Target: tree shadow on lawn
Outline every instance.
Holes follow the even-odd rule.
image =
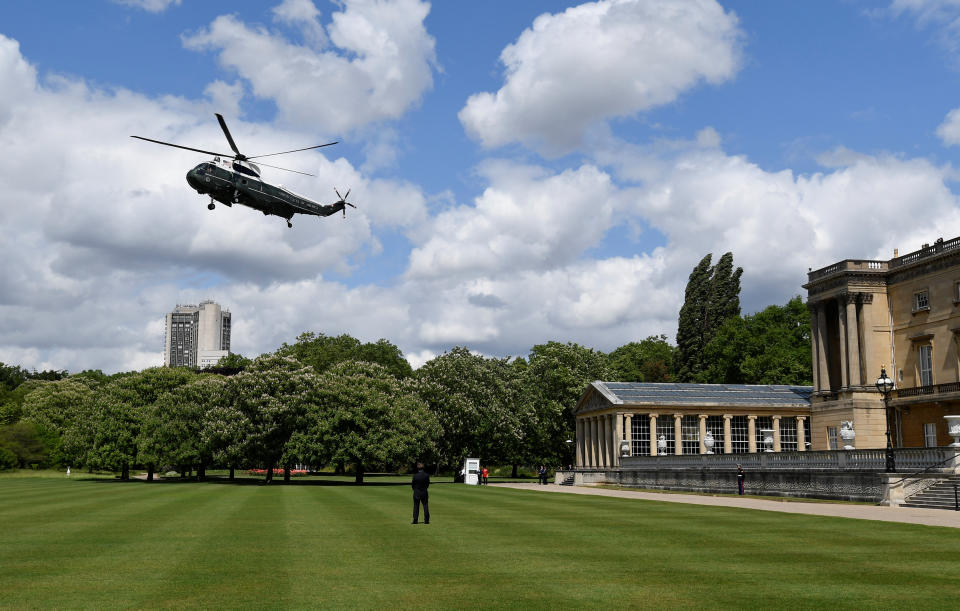
[[[292,478],[288,481],[284,481],[281,471],[279,478],[275,475],[273,480],[268,484],[263,477],[238,476],[232,480],[226,475],[208,475],[204,479],[173,477],[164,477],[156,478],[152,481],[132,476],[129,480],[122,480],[117,477],[110,479],[89,479],[98,483],[125,484],[173,485],[184,484],[204,484],[250,486],[264,485],[277,486],[343,486],[366,487],[388,487],[395,486],[410,487],[410,475],[388,474],[365,474],[362,484],[351,480],[352,476],[348,476],[329,474],[314,474],[305,479],[301,477]],[[433,480],[430,485],[441,485],[452,484],[453,481]],[[400,481],[377,481],[378,478],[405,478]]]

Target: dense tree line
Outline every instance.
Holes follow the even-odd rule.
[[[452,469],[471,455],[493,465],[567,464],[573,461],[574,407],[588,384],[596,380],[647,382],[692,381],[718,383],[811,384],[809,318],[801,298],[741,318],[739,302],[739,269],[728,252],[713,267],[708,254],[692,272],[678,326],[676,347],[662,334],[626,344],[607,354],[577,344],[552,342],[534,346],[525,358],[489,358],[459,346],[413,370],[397,346],[384,339],[366,344],[348,335],[332,336],[309,332],[275,351],[252,360],[232,354],[212,369],[155,368],[106,376],[101,372],[32,372],[0,363],[0,466],[56,465],[118,471],[126,479],[133,468],[146,470],[150,479],[158,468],[203,476],[208,468],[263,468],[269,481],[280,470],[287,479],[294,464],[353,471],[359,482],[367,471],[404,468],[419,460]]]

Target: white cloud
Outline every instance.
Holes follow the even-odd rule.
[[[288,230],[283,221],[243,207],[206,209],[207,200],[191,191],[184,179],[186,171],[204,156],[130,139],[133,134],[215,150],[227,147],[213,114],[214,102],[170,97],[152,99],[123,89],[101,90],[82,81],[51,77],[39,82],[34,68],[21,56],[17,42],[0,35],[0,147],[12,152],[0,167],[0,223],[7,228],[0,237],[0,360],[42,367],[132,369],[160,356],[163,338],[155,324],[175,303],[211,297],[229,304],[234,287],[251,286],[264,293],[275,282],[284,286],[315,285],[325,272],[350,273],[355,258],[378,252],[381,247],[375,231],[394,228],[405,232],[426,216],[425,199],[416,186],[401,181],[369,178],[345,160],[324,157],[329,151],[304,153],[295,167],[318,174],[316,178],[290,174],[287,186],[325,203],[336,200],[331,185],[354,189],[349,198],[359,206],[345,219],[296,216],[294,230]],[[302,134],[227,118],[235,140],[249,153],[290,149],[304,143]],[[289,317],[294,333],[280,337],[285,342],[303,330],[304,314]],[[313,292],[303,311],[315,314],[326,299]],[[263,308],[267,320],[284,293],[270,291],[273,306]],[[212,99],[235,86],[222,83],[208,92]],[[253,339],[243,349],[258,352],[280,345],[264,347]],[[265,177],[279,182],[280,172],[265,169]]]
[[[495,93],[486,92],[472,95],[458,116],[469,134],[489,148],[517,141],[550,154],[568,152],[582,143],[588,131],[610,118],[630,116],[673,101],[681,94],[702,81],[716,85],[733,77],[739,66],[739,33],[736,17],[712,0],[603,0],[567,9],[564,13],[542,15],[500,54],[506,73],[504,86]]]
[[[154,13],[159,13],[164,11],[171,6],[179,6],[182,0],[112,0],[116,3],[137,8]]]
[[[951,146],[960,144],[960,107],[950,111],[946,116],[944,120],[938,127],[936,131],[937,134],[944,144]]]
[[[398,118],[419,102],[423,93],[432,87],[432,66],[435,61],[434,40],[426,31],[424,23],[430,4],[418,0],[344,0],[340,11],[333,13],[325,32],[334,49],[320,49],[324,30],[314,6],[310,2],[288,0],[274,10],[277,21],[298,25],[313,46],[300,46],[262,27],[251,28],[234,16],[220,16],[200,32],[183,37],[184,45],[189,49],[218,51],[221,65],[234,71],[249,84],[255,97],[273,100],[279,109],[281,119],[289,124],[312,125],[315,132],[342,133],[372,123]]]

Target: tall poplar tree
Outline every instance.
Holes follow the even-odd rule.
[[[683,382],[693,381],[706,366],[703,360],[703,350],[726,319],[740,314],[739,292],[742,268],[733,268],[733,253],[727,252],[719,259],[716,265],[711,266],[712,254],[707,254],[690,273],[685,292],[685,299],[678,318],[676,365],[678,379]]]

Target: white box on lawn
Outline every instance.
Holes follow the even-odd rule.
[[[477,485],[479,482],[480,460],[476,458],[466,458],[464,466],[464,483],[470,485]]]

